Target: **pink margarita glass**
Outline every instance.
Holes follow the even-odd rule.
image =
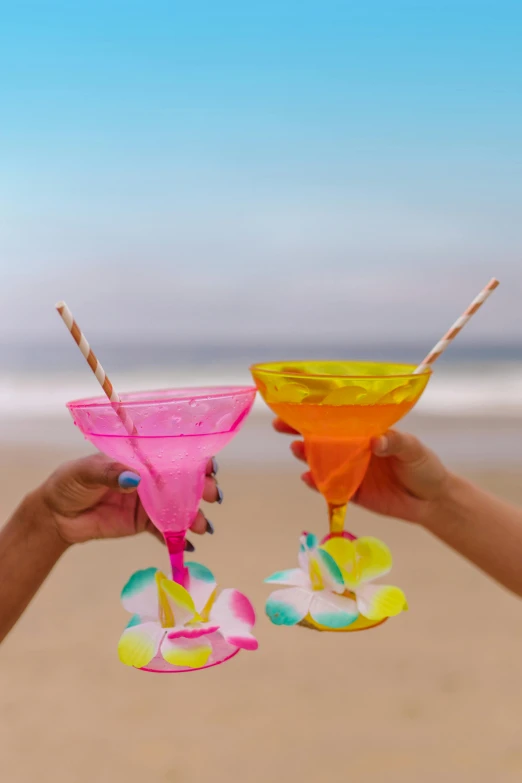
[[[213,577],[203,565],[184,563],[185,534],[195,519],[202,498],[207,461],[222,449],[240,429],[253,405],[256,389],[251,387],[230,386],[180,389],[122,394],[119,406],[133,425],[133,434],[129,432],[109,401],[103,397],[72,401],[67,406],[75,424],[96,448],[139,473],[141,480],[138,491],[141,502],[151,521],[163,534],[168,548],[172,572],[172,581],[163,578],[164,592],[153,568],[136,574],[124,589],[122,596],[152,591],[155,578],[168,616],[186,617],[171,582],[177,583],[193,597],[196,593],[207,602],[216,595],[208,593]],[[169,645],[182,643],[188,648],[207,634],[211,642],[212,652],[203,665],[172,665],[159,651],[147,665],[130,664],[149,671],[186,671],[213,666],[231,657],[242,648],[230,640],[240,636],[236,622],[234,634],[222,635],[214,623],[200,623],[203,606],[197,607],[197,595],[195,618],[184,621],[184,628],[167,624]],[[236,591],[222,591],[228,594],[229,609],[217,606],[214,612],[222,617],[235,612],[251,614],[248,600]],[[171,660],[185,661],[180,653],[177,658],[171,653]]]

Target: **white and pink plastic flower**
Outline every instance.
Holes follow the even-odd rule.
[[[256,650],[259,644],[251,632],[255,624],[255,612],[247,596],[234,589],[225,589],[217,596],[217,584],[210,570],[199,563],[191,562],[186,564],[189,581],[186,588],[169,579],[155,567],[135,572],[123,589],[121,597],[124,608],[133,615],[121,637],[118,647],[119,658],[124,664],[147,671],[160,672],[179,672],[207,668],[224,662],[242,650]]]

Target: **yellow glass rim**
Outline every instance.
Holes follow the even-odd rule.
[[[418,365],[414,364],[362,361],[364,360],[291,360],[289,361],[275,361],[263,363],[257,363],[250,366],[250,371],[254,376],[256,372],[278,376],[284,376],[305,379],[315,379],[319,378],[328,379],[373,380],[381,380],[397,378],[419,378],[427,375],[431,375],[432,371],[431,367],[426,367],[418,374],[413,374]],[[298,367],[310,366],[314,364],[321,365],[344,365],[354,367],[358,365],[362,367],[375,366],[386,367],[390,369],[397,368],[397,371],[380,374],[366,374],[360,373],[340,374],[339,372],[321,373],[299,372]]]

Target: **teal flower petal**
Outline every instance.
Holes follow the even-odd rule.
[[[142,620],[140,616],[136,614],[131,617],[125,628],[129,628],[142,624]]]
[[[306,547],[310,550],[311,550],[315,549],[318,545],[318,537],[311,533],[307,533],[306,535],[305,542]]]
[[[127,611],[132,614],[137,614],[146,619],[157,619],[158,615],[158,596],[155,576],[158,569],[152,567],[135,572],[130,578],[124,587],[121,593],[122,604]]]
[[[203,613],[208,604],[215,592],[217,584],[211,571],[205,566],[196,562],[185,563],[189,573],[189,581],[187,589],[193,599],[195,607],[198,613]]]
[[[215,582],[215,578],[211,571],[205,566],[199,563],[195,562],[187,562],[186,565],[189,571],[190,576],[195,579],[205,582]]]
[[[308,613],[312,597],[312,593],[301,588],[296,587],[285,590],[280,590],[271,594],[266,603],[266,613],[272,622],[277,625],[293,626],[300,622]]]
[[[338,629],[348,627],[357,620],[359,613],[356,603],[353,599],[337,595],[333,593],[322,591],[314,594],[310,608],[310,615],[318,624],[332,629]]]
[[[265,583],[272,584],[278,584],[301,587],[307,588],[311,587],[310,581],[307,575],[299,568],[295,569],[290,569],[277,572],[265,579]]]
[[[323,549],[319,548],[316,553],[322,578],[326,587],[331,589],[335,592],[341,593],[344,592],[344,580],[341,570],[331,555]]]

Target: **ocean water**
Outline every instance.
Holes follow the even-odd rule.
[[[435,416],[465,416],[485,415],[497,417],[522,416],[522,363],[491,363],[474,365],[437,368],[424,395],[416,406],[417,412]],[[100,395],[100,390],[87,365],[84,371],[32,373],[16,371],[0,372],[0,422],[6,419],[47,417],[54,418],[62,416],[65,403],[72,399]],[[188,386],[251,385],[251,378],[246,366],[224,366],[179,366],[174,370],[157,368],[144,371],[121,371],[111,374],[111,379],[120,392]],[[257,398],[256,407],[262,408],[262,401]]]
[[[134,345],[103,343],[95,347],[117,390],[126,391],[199,385],[250,384],[251,379],[248,367],[254,362],[280,359],[349,358],[417,363],[426,353],[425,347],[410,344],[334,345],[265,344],[253,345],[198,345],[174,342]],[[478,415],[515,416],[522,414],[522,345],[517,344],[478,346],[466,344],[459,346],[457,341],[438,362],[427,390],[416,409],[427,415],[462,416]],[[0,344],[0,420],[31,417],[57,417],[62,415],[65,402],[71,399],[100,394],[97,382],[71,339],[64,333],[63,340],[55,344]]]
[[[482,461],[522,460],[522,346],[455,346],[439,361],[426,392],[404,424],[424,437],[447,458],[456,461]],[[193,346],[178,344],[128,346],[105,344],[97,348],[116,388],[119,392],[187,386],[251,384],[248,366],[253,362],[289,358],[359,358],[416,362],[425,354],[425,346],[406,345],[336,346],[263,345],[251,346]],[[99,395],[100,391],[94,376],[70,339],[64,334],[64,343],[53,345],[0,345],[0,441],[11,443],[55,444],[79,447],[81,437],[72,424],[64,405],[68,400]],[[258,395],[251,418],[245,429],[227,449],[231,459],[255,461],[287,459],[287,448],[282,438],[272,433],[269,426],[269,413]]]

